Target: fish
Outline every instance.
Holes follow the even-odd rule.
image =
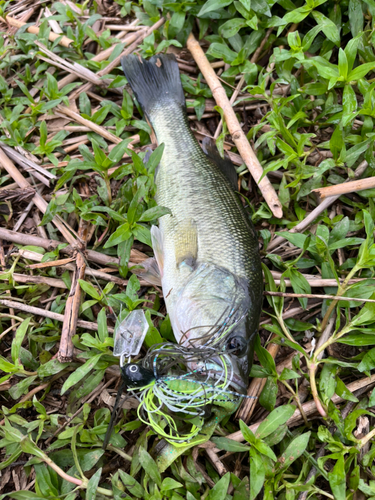
[[[201,148],[188,123],[185,99],[177,62],[173,54],[159,54],[145,60],[133,55],[122,57],[121,63],[126,78],[138,102],[154,131],[159,144],[164,144],[164,151],[155,175],[157,204],[169,209],[170,213],[159,218],[159,225],[151,227],[151,236],[155,259],[145,263],[142,277],[154,283],[161,284],[166,307],[177,343],[187,348],[199,348],[217,345],[228,352],[233,366],[232,389],[245,395],[253,359],[255,336],[258,330],[263,294],[262,272],[257,233],[236,192],[236,172],[232,163],[224,159],[211,147]],[[215,373],[215,359],[211,362],[212,373]],[[216,367],[218,375],[222,368],[219,362]],[[188,368],[195,369],[197,365],[192,364]]]
[[[143,269],[132,270],[152,284],[161,286],[176,343],[166,343],[151,347],[145,357],[136,363],[130,362],[121,367],[122,379],[115,406],[119,403],[121,394],[125,387],[131,392],[136,391],[139,400],[138,417],[152,428],[162,438],[156,443],[154,453],[159,470],[163,471],[184,451],[209,439],[219,422],[237,409],[242,397],[252,397],[246,395],[249,375],[253,361],[255,337],[258,329],[263,296],[263,281],[257,233],[237,194],[237,176],[234,166],[228,159],[222,158],[211,142],[204,141],[201,148],[189,126],[183,89],[176,59],[173,54],[159,54],[146,61],[135,55],[122,57],[121,64],[126,78],[145,116],[155,132],[157,142],[164,145],[162,157],[155,171],[156,203],[169,209],[150,230],[154,257],[142,263]],[[115,418],[115,408],[103,445],[107,445]]]

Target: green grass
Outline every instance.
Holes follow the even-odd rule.
[[[375,368],[374,219],[374,188],[342,196],[318,216],[306,231],[286,233],[302,221],[320,202],[311,190],[355,179],[374,175],[375,61],[375,0],[279,0],[199,0],[168,2],[149,0],[137,3],[120,0],[115,2],[47,3],[38,5],[30,22],[34,23],[41,8],[48,6],[64,34],[74,42],[67,48],[49,40],[50,26],[42,16],[38,36],[22,28],[0,40],[0,141],[31,154],[56,177],[42,193],[50,197],[42,222],[48,238],[61,241],[55,250],[3,241],[5,255],[0,276],[1,299],[16,300],[63,315],[72,278],[71,271],[57,266],[32,270],[33,276],[62,279],[60,288],[17,281],[17,274],[29,275],[32,262],[20,249],[42,255],[42,263],[65,258],[63,238],[51,221],[61,218],[77,229],[79,220],[95,225],[88,247],[118,260],[117,282],[87,276],[80,283],[83,295],[79,318],[99,324],[96,332],[80,327],[73,339],[75,350],[72,363],[60,363],[53,357],[58,351],[62,322],[0,305],[0,395],[1,407],[0,448],[3,498],[120,498],[221,500],[322,498],[351,499],[359,488],[364,498],[375,498],[375,445],[373,438],[375,391],[367,378]],[[184,49],[191,29],[201,39],[210,62],[225,61],[220,77],[229,98],[243,74],[246,81],[234,105],[240,121],[283,205],[283,219],[275,219],[256,188],[245,165],[237,165],[242,197],[260,235],[267,291],[338,295],[337,300],[267,295],[264,305],[264,320],[256,347],[256,360],[251,376],[267,379],[249,427],[233,417],[225,419],[212,437],[227,472],[214,466],[203,448],[188,452],[161,475],[155,463],[157,436],[139,421],[133,408],[125,409],[119,417],[111,448],[104,452],[101,447],[110,417],[110,407],[94,392],[103,382],[116,381],[118,360],[112,356],[114,315],[123,318],[135,308],[144,308],[150,326],[144,347],[174,338],[162,299],[153,287],[145,288],[129,270],[138,251],[151,254],[150,227],[167,210],[155,204],[154,172],[164,149],[159,145],[147,162],[143,162],[151,131],[136,102],[124,87],[127,81],[118,65],[108,73],[104,69],[125,49],[114,30],[95,31],[100,18],[117,18],[120,25],[137,18],[140,26],[153,26],[163,15],[166,21],[137,47],[137,53],[146,58],[163,51]],[[206,119],[201,117],[212,110],[212,94],[185,51],[179,54],[194,71],[181,74],[190,113],[197,116],[204,128],[191,121],[192,128],[213,136],[220,119],[220,109]],[[69,73],[57,67],[36,40],[64,60],[76,63],[108,80],[83,92],[84,78],[62,85],[58,83]],[[0,194],[1,226],[12,230],[28,201]],[[74,119],[55,125],[51,117],[67,106],[101,129],[94,131],[73,132]],[[286,423],[302,403],[321,410],[292,426]],[[237,152],[225,128],[217,140],[218,149]],[[276,363],[265,348],[271,333],[281,346]],[[0,16],[12,15],[19,2],[0,2]],[[68,154],[66,140],[83,135],[84,143]],[[266,251],[274,237],[282,234],[290,244]],[[38,234],[30,214],[20,232]],[[95,62],[94,55],[117,44],[109,58]],[[314,278],[335,280],[326,286],[310,287]],[[362,389],[354,394],[346,387],[354,382],[363,380]],[[0,189],[14,181],[2,170]],[[243,436],[242,443],[224,437],[240,430]],[[281,371],[275,368],[288,355],[291,362]],[[268,34],[255,63],[249,60]],[[75,478],[82,490],[62,477],[64,473]],[[114,147],[105,132],[113,134],[118,144]],[[332,334],[317,346],[322,333]],[[129,146],[135,135],[139,135],[132,151]],[[331,401],[335,394],[341,398],[340,403]],[[317,470],[305,483],[313,466]]]

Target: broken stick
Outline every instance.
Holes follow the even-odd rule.
[[[370,177],[368,178],[346,182],[336,185],[319,188],[312,190],[312,192],[317,192],[321,200],[333,196],[340,196],[348,193],[370,189],[375,188],[375,177]]]
[[[61,34],[57,34],[51,31],[49,35],[49,40],[53,42],[60,38],[58,43],[63,46],[68,48],[74,41],[65,36],[61,36]],[[18,28],[18,29],[26,25],[27,23],[20,21],[9,16],[6,17],[6,22],[11,26]],[[29,26],[26,30],[30,33],[38,35],[40,30],[37,26]]]
[[[236,414],[236,418],[239,420],[243,420],[246,424],[248,424],[254,411],[260,395],[266,383],[267,378],[253,378],[248,388],[247,395],[252,397],[255,399],[243,399],[242,403]],[[271,342],[267,345],[267,350],[271,355],[273,359],[275,359],[281,346],[273,343],[271,338]],[[275,334],[273,337],[274,338],[278,337]]]
[[[266,175],[261,179],[263,173],[263,169],[259,161],[251,147],[241,127],[224,89],[208,60],[198,41],[195,38],[193,34],[190,34],[187,41],[187,46],[191,53],[211,90],[216,103],[222,108],[229,131],[238,150],[241,156],[258,186],[263,196],[274,216],[280,219],[283,214],[282,207],[275,190]]]
[[[71,338],[74,336],[76,331],[80,304],[81,296],[81,289],[79,281],[80,279],[84,279],[86,267],[86,261],[82,253],[78,251],[77,255],[76,264],[72,280],[71,289],[66,303],[59,349],[57,357],[60,363],[62,363],[71,361],[73,357],[74,346]],[[78,234],[81,240],[86,244],[87,236],[90,225],[88,222],[81,219],[78,231]]]
[[[0,164],[8,173],[14,180],[20,188],[25,189],[32,189],[31,185],[29,183],[18,170],[14,164],[5,153],[1,147],[0,150]],[[76,239],[74,237],[62,222],[59,219],[57,215],[51,220],[59,230],[66,240],[75,248],[76,243]],[[43,214],[45,213],[47,208],[48,204],[42,197],[40,194],[36,193],[32,199],[34,203]]]

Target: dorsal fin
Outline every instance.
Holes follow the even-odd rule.
[[[235,168],[233,164],[229,159],[221,157],[219,152],[214,141],[208,137],[205,137],[202,142],[202,148],[204,152],[219,168],[229,181],[234,190],[238,192],[237,174]]]

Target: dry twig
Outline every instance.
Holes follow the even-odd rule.
[[[223,110],[228,128],[237,147],[242,157],[250,172],[260,189],[264,198],[275,217],[282,218],[282,206],[274,189],[268,178],[265,176],[260,180],[263,174],[263,170],[244,133],[240,125],[223,87],[220,82],[215,72],[209,63],[205,54],[198,42],[192,34],[190,34],[187,43],[188,47],[212,92],[216,102]]]

